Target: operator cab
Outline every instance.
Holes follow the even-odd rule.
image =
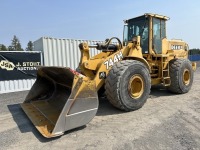
[[[123,21],[125,22],[124,29],[123,44],[126,45],[130,42],[132,42],[133,38],[137,36],[140,36],[141,40],[140,45],[141,43],[142,53],[145,54],[149,54],[150,50],[152,50],[157,54],[161,54],[162,52],[162,39],[166,38],[166,23],[165,23],[169,18],[165,16],[154,14],[143,14],[145,15],[141,16],[127,20]]]

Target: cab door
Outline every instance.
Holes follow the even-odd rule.
[[[165,38],[166,38],[165,22],[165,20],[156,18],[153,18],[153,43],[152,47],[153,46],[152,48],[155,50],[153,51],[157,53],[155,54],[162,54],[162,39]]]

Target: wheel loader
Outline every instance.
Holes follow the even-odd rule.
[[[81,53],[80,63],[77,71],[64,67],[42,67],[38,69],[37,75],[37,79],[21,106],[24,111],[37,129],[44,137],[49,138],[62,135],[66,131],[85,125],[95,117],[98,109],[98,97],[103,91],[109,102],[116,108],[126,111],[132,111],[141,108],[148,99],[150,91],[152,85],[162,84],[171,92],[179,94],[187,93],[191,88],[193,81],[193,73],[196,68],[196,63],[191,63],[188,59],[188,44],[181,40],[168,40],[166,36],[166,21],[170,19],[165,16],[156,14],[146,13],[144,15],[124,21],[124,28],[123,43],[116,37],[108,39],[103,43],[97,43],[94,45],[89,45],[86,43],[81,43],[79,46]],[[95,48],[101,52],[93,57],[90,57],[89,52],[90,48]]]

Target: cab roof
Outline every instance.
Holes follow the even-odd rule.
[[[143,15],[148,16],[150,16],[162,19],[167,20],[171,19],[170,18],[166,16],[157,14],[150,13],[146,13]]]
[[[166,20],[169,20],[170,18],[166,16],[157,14],[149,13],[145,13],[145,14],[140,16],[129,19],[123,21],[128,22],[130,20],[135,19],[140,17],[144,17],[145,15],[145,17],[149,16],[158,18]]]

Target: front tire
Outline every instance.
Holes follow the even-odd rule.
[[[122,110],[129,111],[136,110],[142,107],[146,101],[149,95],[151,86],[151,80],[150,76],[149,71],[146,66],[142,63],[136,60],[124,60],[115,64],[109,72],[105,82],[105,91],[107,98],[109,101],[113,106]]]

